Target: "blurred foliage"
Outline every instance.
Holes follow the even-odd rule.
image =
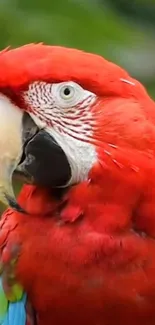
[[[155,23],[155,4],[154,0],[56,0],[0,0],[0,48],[2,49],[10,45],[14,47],[27,43],[36,42],[42,42],[50,44],[61,45],[79,48],[88,51],[101,54],[106,58],[113,61],[127,69],[132,75],[144,83],[151,95],[155,98],[155,39],[154,35]],[[18,192],[20,186],[16,185],[16,192]]]
[[[155,1],[153,0],[135,0],[131,1],[125,0],[108,0],[108,4],[111,5],[112,8],[117,10],[118,14],[122,14],[126,16],[127,19],[133,18],[131,19],[136,19],[136,22],[138,22],[142,24],[146,24],[151,25],[154,27],[155,23]]]

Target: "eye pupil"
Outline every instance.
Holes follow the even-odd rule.
[[[70,95],[71,90],[67,87],[64,89],[64,95],[66,96]]]

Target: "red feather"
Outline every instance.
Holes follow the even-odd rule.
[[[30,44],[14,49],[9,49],[0,53],[0,88],[10,88],[16,90],[27,87],[30,82],[38,80],[52,82],[57,82],[71,80],[79,83],[85,88],[96,93],[101,96],[120,96],[127,97],[132,96],[137,98],[137,96],[148,97],[145,90],[142,85],[130,77],[127,72],[118,66],[111,62],[109,62],[99,55],[88,53],[78,50],[57,46],[49,46],[41,44]],[[120,79],[126,79],[131,83],[127,84],[123,82],[120,82]],[[133,87],[132,83],[136,83],[136,91]]]

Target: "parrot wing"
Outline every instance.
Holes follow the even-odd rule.
[[[2,276],[0,279],[0,325],[26,325],[26,295],[24,294],[20,300],[13,302],[9,302],[3,288],[2,281]]]
[[[10,210],[9,208],[3,215],[2,219],[0,221],[0,325],[32,325],[34,324],[33,320],[33,316],[30,308],[27,308],[28,304],[27,296],[24,292],[22,287],[17,282],[15,278],[14,270],[16,265],[16,257],[17,251],[13,245],[8,244],[9,240],[9,236],[12,231],[17,225],[12,225],[9,218]]]

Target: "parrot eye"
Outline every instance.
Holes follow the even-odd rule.
[[[60,90],[60,95],[62,99],[68,99],[74,96],[75,91],[73,87],[69,85],[67,86],[68,85],[64,85]]]
[[[75,106],[81,102],[91,94],[85,90],[79,85],[73,82],[63,82],[61,83],[53,84],[52,87],[52,91],[54,98],[57,103],[59,103],[60,107],[64,108],[71,107]]]

